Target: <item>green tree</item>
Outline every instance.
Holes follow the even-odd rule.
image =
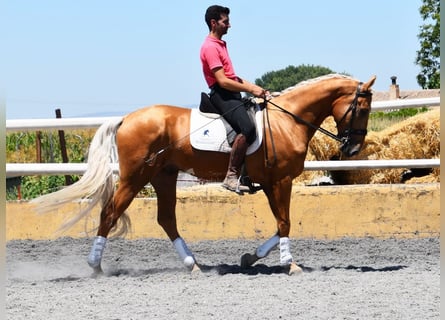
[[[304,65],[294,66],[290,65],[283,69],[275,71],[268,72],[264,74],[261,78],[255,80],[255,84],[267,89],[271,92],[281,91],[298,83],[302,81],[318,77],[324,75],[329,74],[334,72],[328,68],[320,66],[308,65]]]
[[[436,89],[440,88],[440,0],[423,0],[423,4],[419,9],[420,14],[425,23],[424,25],[420,26],[420,31],[418,35],[420,42],[420,48],[417,52],[415,63],[420,66],[421,71],[417,76],[417,83],[424,89]]]

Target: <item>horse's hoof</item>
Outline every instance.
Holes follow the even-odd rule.
[[[241,268],[246,268],[252,266],[259,258],[255,255],[257,254],[252,255],[248,253],[245,253],[241,258],[241,260],[240,264]]]
[[[199,266],[197,266],[199,265],[195,263],[192,268],[191,271],[192,274],[195,273],[201,272],[201,270]]]
[[[92,278],[96,278],[102,276],[104,273],[100,265],[98,266],[93,268],[93,274],[91,276]]]
[[[288,274],[290,275],[294,275],[302,273],[302,268],[298,266],[295,262],[292,262],[289,266],[289,270]]]

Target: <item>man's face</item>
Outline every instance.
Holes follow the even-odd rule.
[[[230,28],[230,24],[228,15],[223,14],[219,17],[221,18],[217,21],[213,20],[214,22],[213,27],[214,25],[214,31],[221,36],[227,33],[228,29]]]

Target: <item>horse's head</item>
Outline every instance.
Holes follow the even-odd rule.
[[[377,76],[373,76],[367,83],[359,83],[352,94],[350,93],[338,99],[333,108],[332,113],[337,124],[338,136],[342,141],[341,144],[340,149],[345,156],[351,157],[357,154],[361,150],[367,131],[368,120],[371,109],[371,104],[372,96],[371,87],[374,83]]]

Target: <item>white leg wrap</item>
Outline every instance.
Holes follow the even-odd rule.
[[[289,238],[287,237],[283,237],[281,238],[280,239],[280,264],[283,265],[288,265],[292,263],[293,262],[293,258],[290,252]]]
[[[177,237],[173,242],[175,248],[181,259],[186,267],[191,268],[195,265],[195,261],[194,257],[190,250],[187,246],[184,240],[180,237]]]
[[[99,267],[101,263],[103,252],[105,248],[107,240],[107,238],[101,236],[97,236],[94,240],[90,253],[88,257],[88,264],[93,268]]]
[[[256,253],[255,253],[258,258],[263,258],[267,256],[278,244],[280,241],[280,237],[277,235],[275,235],[272,237],[264,243],[259,247],[257,248]]]

